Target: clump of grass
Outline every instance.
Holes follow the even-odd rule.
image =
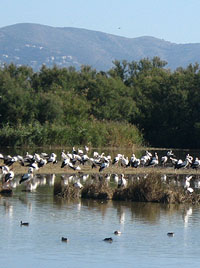
[[[128,187],[121,189],[116,189],[114,193],[113,194],[113,199],[116,200],[128,200],[140,202],[160,202],[161,200],[165,200],[164,196],[166,196],[167,185],[166,185],[161,181],[160,176],[160,175],[152,173],[147,176],[147,178],[141,178],[138,180],[133,181],[132,183],[128,185]]]
[[[56,183],[54,186],[54,195],[60,197],[70,199],[75,199],[80,198],[80,191],[77,187],[76,189],[73,185],[68,185],[63,187],[61,184],[62,183]]]
[[[140,202],[172,203],[176,204],[187,203],[200,203],[200,194],[194,192],[191,194],[186,190],[182,188],[166,182],[161,180],[161,174],[156,173],[152,171],[146,178],[142,178],[134,181],[125,188],[113,188],[109,187],[107,182],[103,179],[94,183],[85,185],[81,192],[69,185],[63,188],[61,185],[57,184],[54,187],[54,194],[66,198],[78,198],[78,197],[90,199],[97,199],[107,200],[111,199],[114,200],[118,200]]]
[[[180,187],[175,187],[174,185],[166,183],[161,180],[161,174],[155,173],[150,173],[147,178],[143,178],[138,181],[136,181],[131,184],[126,188],[122,189],[116,189],[113,195],[113,200],[129,200],[137,202],[145,202],[168,203],[181,203],[190,202],[194,203],[195,202],[200,201],[200,197],[197,195],[189,193]]]
[[[100,181],[102,182],[97,182],[93,184],[86,185],[83,189],[81,195],[82,198],[95,199],[101,199],[105,200],[112,199],[113,193],[113,189],[112,189],[107,185],[105,181]]]

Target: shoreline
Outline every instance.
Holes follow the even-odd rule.
[[[99,167],[95,168],[91,168],[91,167],[92,166],[87,164],[83,166],[81,164],[81,170],[79,171],[75,171],[72,169],[68,167],[61,168],[61,165],[62,161],[58,161],[58,163],[54,164],[50,163],[34,171],[34,174],[80,174],[78,173],[87,174],[123,174],[143,174],[152,173],[173,175],[186,174],[196,175],[200,175],[200,169],[185,168],[179,169],[175,169],[171,166],[167,167],[163,167],[159,166],[155,167],[141,167],[135,168],[129,167],[125,168],[120,166],[111,166],[107,168],[106,167],[103,171],[99,172]],[[14,171],[15,175],[17,175],[27,173],[29,167],[27,166],[22,166],[18,163],[14,163],[10,168],[10,170]]]

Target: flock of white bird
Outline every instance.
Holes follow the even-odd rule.
[[[89,154],[89,149],[86,145],[83,150],[78,148],[77,151],[74,146],[71,152],[65,152],[63,149],[60,156],[61,162],[61,168],[68,168],[80,172],[84,165],[90,165],[92,169],[97,168],[100,173],[110,167],[118,166],[123,168],[154,167],[156,166],[165,167],[166,165],[174,167],[176,169],[189,168],[198,169],[200,165],[200,160],[196,157],[195,159],[187,153],[184,160],[176,158],[171,150],[167,152],[165,156],[161,156],[160,160],[156,151],[153,155],[150,151],[145,151],[145,154],[139,158],[133,153],[130,158],[119,153],[112,159],[111,156],[104,153],[93,152],[92,157]],[[0,167],[1,171],[1,178],[3,189],[7,189],[11,187],[12,182],[15,176],[13,169],[13,164],[17,162],[28,168],[27,173],[23,174],[18,184],[26,183],[27,187],[27,190],[33,190],[37,188],[38,183],[29,183],[33,181],[34,174],[47,164],[58,164],[60,165],[57,159],[57,155],[54,153],[49,154],[45,153],[35,153],[32,155],[27,152],[25,156],[23,157],[19,155],[13,156],[0,154],[0,158],[3,163]],[[116,173],[114,180],[118,185],[118,187],[127,187],[127,180],[125,179],[123,174],[119,177]],[[193,190],[190,186],[191,175],[185,178],[185,187],[189,192],[193,192]],[[83,187],[78,178],[74,183],[74,186],[80,189]],[[109,181],[109,173],[105,179]]]

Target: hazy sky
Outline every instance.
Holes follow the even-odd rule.
[[[133,38],[143,36],[152,36],[176,43],[200,43],[200,0],[0,0],[0,27],[2,27],[14,24],[27,22],[32,23],[37,23],[57,27],[75,27],[88,29]]]

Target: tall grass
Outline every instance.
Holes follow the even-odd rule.
[[[109,187],[105,180],[97,181],[91,184],[86,184],[81,191],[80,196],[83,198],[91,199],[116,200],[142,202],[170,203],[178,204],[185,203],[200,203],[200,195],[198,192],[190,193],[186,190],[181,187],[177,187],[172,184],[164,182],[161,178],[161,174],[151,172],[147,178],[141,178],[140,180],[136,180],[130,183],[127,187],[123,188],[113,187]],[[73,198],[73,185],[71,191],[69,184],[66,189],[57,187],[54,194],[68,198]]]
[[[72,125],[66,125],[52,124],[46,123],[42,126],[38,121],[33,124],[23,125],[19,125],[16,127],[11,126],[8,124],[3,126],[0,130],[0,145],[3,146],[40,146],[45,146],[49,145],[54,146],[64,146],[80,145],[89,144],[95,147],[108,146],[116,146],[141,145],[143,141],[142,135],[140,133],[137,128],[132,125],[125,123],[112,122],[104,121],[92,121],[88,121],[78,122]]]

